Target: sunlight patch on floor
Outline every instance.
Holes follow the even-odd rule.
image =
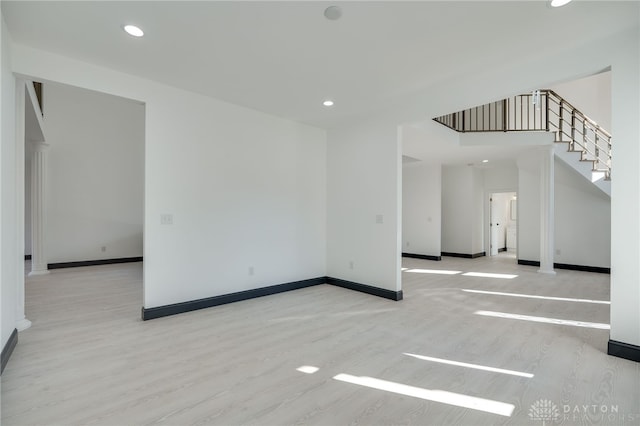
[[[364,376],[354,376],[346,374],[339,374],[333,377],[335,380],[398,394],[422,399],[486,412],[503,416],[510,417],[515,409],[514,405],[497,401],[481,398],[440,390],[434,390],[426,389]]]
[[[478,277],[491,278],[508,279],[512,279],[518,277],[518,275],[508,274],[489,273],[475,272],[468,272],[461,275],[465,276]]]
[[[427,274],[436,274],[449,275],[453,275],[462,273],[462,271],[443,270],[421,269],[409,269],[404,272],[416,273]]]
[[[535,377],[530,373],[521,372],[513,370],[504,369],[462,362],[445,359],[431,357],[419,355],[408,353],[403,353],[405,355],[416,358],[421,360],[445,364],[468,368],[492,372],[505,374],[529,378]]]
[[[533,295],[522,294],[514,293],[508,293],[488,291],[468,289],[461,289],[462,291],[472,293],[513,297],[527,298],[549,300],[558,301],[579,302],[583,303],[606,304],[610,304],[610,301],[598,300],[586,299],[568,298],[547,296]]]
[[[487,311],[476,311],[475,314],[477,315],[500,318],[522,320],[534,322],[573,326],[600,329],[611,329],[609,324],[569,320],[552,318],[532,316],[499,312]]]

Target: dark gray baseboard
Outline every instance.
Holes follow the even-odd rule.
[[[398,301],[403,299],[403,295],[402,290],[398,291],[394,291],[377,287],[367,285],[349,281],[335,278],[327,277],[327,284],[349,289],[392,300]]]
[[[554,268],[558,269],[573,270],[579,271],[599,273],[610,274],[611,272],[610,268],[579,265],[568,264],[558,263],[554,263]],[[531,266],[535,266],[540,267],[540,261],[534,261],[518,259],[518,264],[523,265]]]
[[[442,251],[441,256],[454,257],[472,259],[480,257],[486,256],[486,252],[482,252],[473,254],[455,253],[447,252],[443,252]]]
[[[554,268],[560,269],[573,270],[589,272],[609,274],[611,273],[611,268],[577,265],[557,263],[554,263]]]
[[[304,288],[322,284],[329,284],[397,301],[402,300],[403,296],[401,291],[393,291],[376,287],[334,278],[328,277],[320,277],[310,279],[286,283],[207,298],[150,308],[142,308],[141,313],[141,317],[143,321],[192,311],[221,305],[280,293]]]
[[[507,248],[505,247],[504,248],[500,248],[499,247],[498,252],[506,252],[507,250]]]
[[[55,269],[68,268],[79,267],[92,266],[113,264],[130,263],[139,262],[143,261],[143,257],[128,257],[126,258],[102,259],[98,260],[78,261],[72,262],[52,263],[48,264],[48,269]]]
[[[612,356],[614,356],[626,359],[633,361],[640,362],[640,346],[638,346],[626,343],[610,340],[609,339],[607,353]]]
[[[540,266],[540,262],[538,261],[532,261],[528,260],[518,259],[517,263],[520,265],[531,266]]]
[[[406,253],[402,252],[402,257],[413,258],[429,260],[436,261],[441,261],[441,256],[426,255],[410,253]]]
[[[17,329],[14,329],[9,338],[7,342],[3,348],[1,353],[0,370],[0,375],[3,372],[18,342],[18,333]]]
[[[326,283],[326,277],[320,277],[311,279],[281,284],[217,296],[174,304],[161,306],[152,308],[142,308],[142,320],[148,320],[187,312],[240,301],[299,289]]]

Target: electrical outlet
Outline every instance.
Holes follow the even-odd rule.
[[[556,249],[555,252],[556,255],[561,255],[561,251],[560,249]]]
[[[407,248],[408,246],[409,248],[410,244],[407,240],[406,245]]]
[[[255,275],[254,274],[254,267],[252,266],[251,265],[248,269],[248,274],[251,276]]]
[[[384,219],[382,214],[378,214],[377,216],[376,214],[376,224],[381,224],[383,223],[383,219]]]
[[[352,271],[354,268],[354,263],[355,262],[351,261],[349,263],[349,267]]]
[[[102,246],[101,248],[101,252],[106,252],[107,248],[106,246]]]

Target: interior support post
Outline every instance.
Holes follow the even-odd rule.
[[[46,186],[47,164],[47,156],[48,144],[44,142],[34,142],[32,153],[32,179],[31,186],[32,202],[31,206],[32,232],[32,269],[29,275],[41,275],[49,273],[48,268],[45,243],[46,231]]]
[[[554,144],[543,147],[540,168],[540,267],[538,273],[555,274],[554,267]]]

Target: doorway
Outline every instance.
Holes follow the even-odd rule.
[[[501,255],[515,258],[517,250],[517,192],[497,192],[490,194],[489,201],[489,251],[490,256],[496,256]]]

